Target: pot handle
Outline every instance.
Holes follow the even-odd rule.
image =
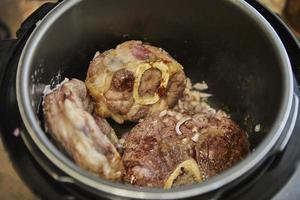
[[[275,150],[275,153],[279,153],[283,151],[286,147],[289,141],[294,129],[296,121],[297,121],[299,105],[299,99],[297,95],[297,94],[294,93],[293,96],[292,108],[291,109],[292,113],[290,115],[288,119],[288,121],[283,131],[285,133],[286,133],[285,137],[280,140],[279,144]]]
[[[2,86],[2,80],[3,80],[6,69],[14,51],[16,43],[16,39],[11,39],[13,40],[1,40],[0,43],[0,89]]]
[[[26,39],[31,33],[36,26],[36,23],[40,20],[51,10],[62,1],[58,1],[57,3],[46,3],[41,6],[30,15],[21,25],[16,34],[18,39],[4,40],[0,40],[0,89],[2,86],[2,82],[6,69],[9,64],[10,60],[13,59],[14,55],[16,49],[22,48],[23,43],[27,40]]]
[[[17,50],[22,49],[24,44],[29,36],[37,25],[38,21],[42,19],[46,14],[61,2],[61,0],[56,3],[46,3],[41,6],[30,15],[21,25],[19,29],[16,34],[18,39],[8,40],[4,40],[0,41],[0,90],[2,87],[2,81],[5,75],[6,68],[10,66],[9,64],[12,59],[19,59],[14,57]],[[42,154],[37,147],[33,145],[29,138],[28,140],[24,131],[21,131],[21,135],[23,140],[31,154],[38,163],[53,179],[61,183],[72,183],[76,182],[69,176],[63,174],[58,168],[54,167],[50,161],[44,159]],[[24,127],[20,130],[26,130]]]
[[[41,6],[37,9],[21,24],[20,29],[16,32],[17,38],[22,38],[25,36],[26,36],[31,33],[36,26],[37,22],[41,20],[45,15],[57,5],[62,1],[58,1],[57,3],[46,3]]]

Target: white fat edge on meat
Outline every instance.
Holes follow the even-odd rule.
[[[116,52],[118,56],[119,57],[120,57],[123,63],[128,63],[136,61],[139,61],[139,59],[134,56],[131,51],[131,48],[127,45],[121,45],[123,44],[116,46]]]
[[[138,59],[134,56],[133,55],[130,49],[125,47],[118,46],[116,47],[118,48],[109,50],[109,53],[107,53],[103,60],[104,64],[105,65],[111,69],[109,70],[115,71],[122,68],[123,68],[124,65],[128,66],[126,68],[130,67],[129,65],[133,64],[134,66],[139,63],[144,62],[144,60],[140,60]]]
[[[92,134],[100,139],[102,140],[97,141],[90,141],[94,143],[96,142],[103,143],[107,143],[111,144],[109,140],[106,136],[100,129],[97,124],[95,120],[92,116],[91,114],[79,107],[74,106],[74,103],[67,99],[64,104],[66,109],[66,112],[65,112],[68,119],[72,122],[76,122],[74,125],[78,130],[83,131],[85,130],[85,127],[88,127],[89,131],[91,131],[90,135],[91,134]],[[97,132],[99,134],[93,134],[93,133]],[[102,136],[103,136],[103,138],[99,137]]]
[[[80,155],[84,156],[85,160],[86,161],[90,164],[99,168],[100,166],[103,167],[103,171],[106,177],[107,176],[108,176],[111,171],[111,168],[106,157],[102,154],[101,154],[94,148],[93,147],[90,142],[89,143],[86,139],[82,139],[81,142],[77,142],[75,145],[76,150],[80,153]],[[81,136],[82,138],[82,135]]]
[[[50,94],[59,88],[65,83],[69,81],[68,77],[67,79],[66,77],[62,82],[56,85],[55,88],[51,89],[51,85],[50,84],[46,85],[42,93],[43,93],[42,100],[42,104],[43,112],[45,112],[44,108],[46,107],[44,107],[45,101],[44,103],[45,97],[49,94]],[[45,131],[48,132],[48,128],[45,124]]]
[[[71,122],[76,122],[73,124],[77,129],[81,130],[86,124],[86,120],[84,118],[84,113],[82,112],[86,112],[82,109],[84,108],[79,108],[74,106],[74,103],[67,99],[66,99],[64,103],[65,109],[65,113],[67,117]]]
[[[96,93],[99,93],[95,96],[102,96],[104,92],[105,91],[110,88],[109,87],[110,85],[108,80],[106,79],[112,79],[112,75],[108,76],[108,73],[103,73],[103,75],[102,76],[98,76],[95,80],[93,84],[92,82],[93,87],[99,88],[98,92]]]
[[[88,125],[89,127],[93,127],[94,131],[102,133],[101,131],[90,114],[84,111],[79,108],[74,107],[72,102],[68,100],[65,101],[66,115],[70,121],[75,122],[77,123],[73,124],[79,133],[78,134],[79,137],[82,138],[79,142],[75,144],[76,148],[80,153],[89,163],[97,165],[98,167],[101,166],[103,167],[104,174],[107,175],[111,172],[111,168],[107,159],[104,155],[98,152],[95,147],[93,140],[89,137],[83,132],[85,126],[87,126],[87,125],[86,122],[89,122],[93,124]],[[99,140],[102,142],[109,142],[108,138],[104,139],[104,140],[108,139],[105,141]],[[85,120],[84,117],[90,118],[88,119],[90,120]],[[104,134],[103,133],[103,137],[106,137]]]
[[[67,79],[66,77],[62,82],[58,84],[52,89],[51,90],[51,86],[50,84],[46,85],[43,91],[43,98],[42,105],[44,105],[44,101],[45,95],[46,97],[49,93],[50,94],[59,88],[65,83],[69,81],[68,77]]]
[[[109,68],[109,69],[114,71],[114,70],[119,68],[124,64],[120,58],[120,57],[114,55],[114,53],[109,53],[111,54],[106,55],[103,60],[103,64]]]
[[[134,61],[137,60],[132,54],[130,50],[127,48],[120,48],[120,46],[119,45],[116,49],[112,49],[108,51],[108,52],[104,58],[103,63],[112,70],[114,71],[117,69],[121,68],[123,65]]]

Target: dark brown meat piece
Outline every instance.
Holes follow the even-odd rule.
[[[117,145],[118,141],[113,135],[114,133],[105,120],[99,117],[95,120],[90,113],[90,100],[84,82],[80,81],[76,79],[72,79],[61,84],[47,94],[44,98],[43,107],[46,129],[66,151],[80,167],[91,172],[111,180],[120,180],[123,173],[123,167],[121,158],[115,147],[109,139],[112,139],[113,143]]]
[[[128,90],[130,93],[133,89],[134,81],[134,74],[132,72],[125,69],[121,69],[117,71],[116,71],[113,76],[112,79],[112,83],[114,87],[117,91],[122,92]]]
[[[206,178],[214,176],[227,169],[231,167],[249,153],[249,142],[246,133],[239,128],[233,121],[227,118],[216,119],[211,118],[208,123],[212,125],[210,125],[202,130],[201,129],[202,134],[199,138],[199,142],[195,146],[196,159],[201,168],[205,173]]]
[[[191,158],[197,161],[199,167],[202,174],[202,178],[205,179],[215,175],[229,168],[243,158],[249,152],[249,145],[246,134],[232,120],[217,112],[213,115],[198,114],[198,116],[186,116],[174,111],[164,111],[159,115],[155,115],[144,120],[134,127],[126,138],[124,146],[124,153],[122,158],[126,173],[124,177],[124,181],[135,185],[154,187],[163,187],[167,179],[177,166],[184,161]],[[179,128],[180,132],[176,132],[176,125],[180,123],[186,119]]]
[[[123,158],[123,162],[126,169],[126,174],[123,181],[136,185],[154,187],[162,187],[166,179],[179,163],[189,158],[188,151],[186,151],[187,146],[180,144],[180,140],[177,141],[173,136],[172,130],[159,119],[157,121],[155,117],[150,117],[145,120],[134,127],[126,138],[125,142]],[[167,136],[170,131],[172,135]],[[166,133],[165,138],[162,133]]]
[[[95,104],[95,112],[102,117],[112,117],[117,123],[122,123],[126,120],[135,121],[157,112],[173,107],[181,96],[185,86],[185,75],[183,71],[183,67],[166,52],[159,48],[150,45],[144,44],[140,41],[128,41],[119,45],[114,49],[109,50],[102,53],[97,53],[91,62],[87,73],[86,84],[89,92]]]

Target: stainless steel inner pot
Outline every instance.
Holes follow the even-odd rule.
[[[295,114],[293,108],[298,105],[298,99],[293,93],[293,77],[289,59],[282,43],[276,33],[271,26],[257,11],[244,1],[236,0],[226,0],[222,1],[212,0],[193,0],[187,1],[173,0],[159,1],[133,0],[121,1],[99,0],[65,0],[48,13],[44,19],[40,21],[25,45],[19,62],[16,81],[18,106],[24,123],[31,138],[44,155],[56,166],[68,176],[68,181],[81,187],[87,188],[109,198],[158,199],[176,199],[199,196],[215,191],[220,191],[225,187],[235,184],[252,173],[266,158],[283,149],[293,128],[293,118]],[[218,102],[227,107],[235,120],[242,126],[250,130],[249,135],[252,151],[246,158],[230,169],[203,183],[180,187],[167,190],[148,188],[141,188],[108,181],[82,170],[62,152],[58,149],[42,128],[43,124],[42,120],[39,116],[42,92],[46,84],[64,77],[84,79],[89,62],[97,50],[102,51],[115,47],[117,44],[130,39],[139,39],[163,48],[182,63],[188,76],[194,81],[206,81]],[[257,134],[251,132],[251,127],[256,124],[261,124],[263,133]],[[251,126],[245,119],[247,115],[251,120]]]

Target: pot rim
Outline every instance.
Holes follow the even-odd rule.
[[[250,171],[267,156],[278,140],[287,122],[292,107],[293,87],[293,75],[289,58],[284,46],[276,32],[264,17],[250,5],[246,1],[227,0],[241,9],[245,12],[268,33],[273,45],[281,59],[284,87],[283,95],[279,113],[276,118],[274,125],[270,130],[268,135],[261,144],[244,159],[229,169],[205,182],[188,186],[184,186],[167,190],[151,188],[140,188],[119,183],[115,183],[95,176],[81,169],[56,148],[54,144],[47,138],[45,133],[40,126],[30,102],[30,91],[29,87],[31,58],[33,57],[36,47],[46,31],[63,13],[84,0],[66,0],[60,3],[45,16],[37,26],[28,39],[21,55],[18,65],[16,83],[16,93],[18,105],[23,122],[30,136],[38,147],[47,158],[61,170],[72,178],[77,182],[88,186],[96,190],[117,196],[139,199],[177,199],[190,197],[200,195],[220,188],[235,180]]]

